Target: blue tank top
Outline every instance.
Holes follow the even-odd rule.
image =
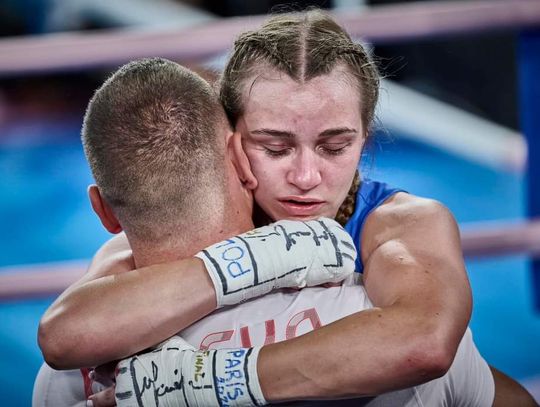
[[[352,237],[355,243],[358,253],[356,264],[356,271],[362,273],[363,271],[363,266],[361,258],[361,234],[363,226],[369,214],[391,196],[399,192],[407,192],[401,189],[392,187],[385,183],[368,180],[362,180],[356,196],[356,204],[354,212],[345,226],[345,228]]]

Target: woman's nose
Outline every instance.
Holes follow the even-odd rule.
[[[308,152],[301,152],[291,164],[292,165],[287,174],[287,181],[291,184],[304,191],[311,190],[320,184],[322,179],[321,176],[321,172],[317,163],[317,157],[315,157],[314,153]]]

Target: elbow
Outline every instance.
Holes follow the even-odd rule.
[[[103,340],[104,336],[93,334],[93,330],[83,323],[78,323],[64,315],[61,318],[48,315],[45,315],[40,322],[38,329],[38,344],[41,350],[45,362],[52,368],[56,370],[65,370],[96,366],[119,358],[114,356],[120,352],[109,343],[108,337]]]
[[[407,359],[407,363],[416,374],[420,384],[440,377],[446,374],[452,365],[456,350],[445,339],[434,334],[427,335],[416,343],[411,349]]]
[[[74,355],[72,344],[70,344],[70,339],[69,335],[66,335],[66,331],[52,318],[44,316],[40,322],[38,329],[38,344],[41,350],[45,362],[52,368],[56,370],[63,370],[84,367],[79,365],[70,357]]]
[[[50,367],[57,370],[66,369],[67,367],[63,366],[62,361],[62,353],[63,346],[59,340],[59,335],[56,335],[54,330],[51,325],[53,325],[49,318],[44,317],[39,323],[38,334],[38,343],[45,361]]]
[[[421,362],[421,369],[426,380],[425,381],[433,380],[439,378],[443,376],[447,373],[451,366],[453,360],[453,356],[449,352],[445,352],[437,350],[432,352],[425,358]]]

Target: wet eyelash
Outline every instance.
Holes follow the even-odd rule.
[[[324,147],[321,147],[325,154],[331,155],[335,155],[335,156],[343,154],[345,152],[346,148],[350,146],[350,143],[347,144],[337,149],[330,149],[323,146]]]
[[[287,153],[288,155],[288,149],[278,150],[273,150],[266,148],[264,148],[266,154],[271,157],[281,157],[286,155]]]

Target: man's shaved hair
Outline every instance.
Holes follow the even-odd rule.
[[[225,131],[228,125],[222,106],[210,85],[195,73],[171,61],[153,58],[132,62],[119,69],[96,91],[87,108],[82,129],[82,137],[85,153],[102,196],[109,204],[125,230],[141,241],[157,241],[182,228],[189,217],[189,224],[206,221],[217,211],[223,210],[225,195],[224,166],[225,144]]]

